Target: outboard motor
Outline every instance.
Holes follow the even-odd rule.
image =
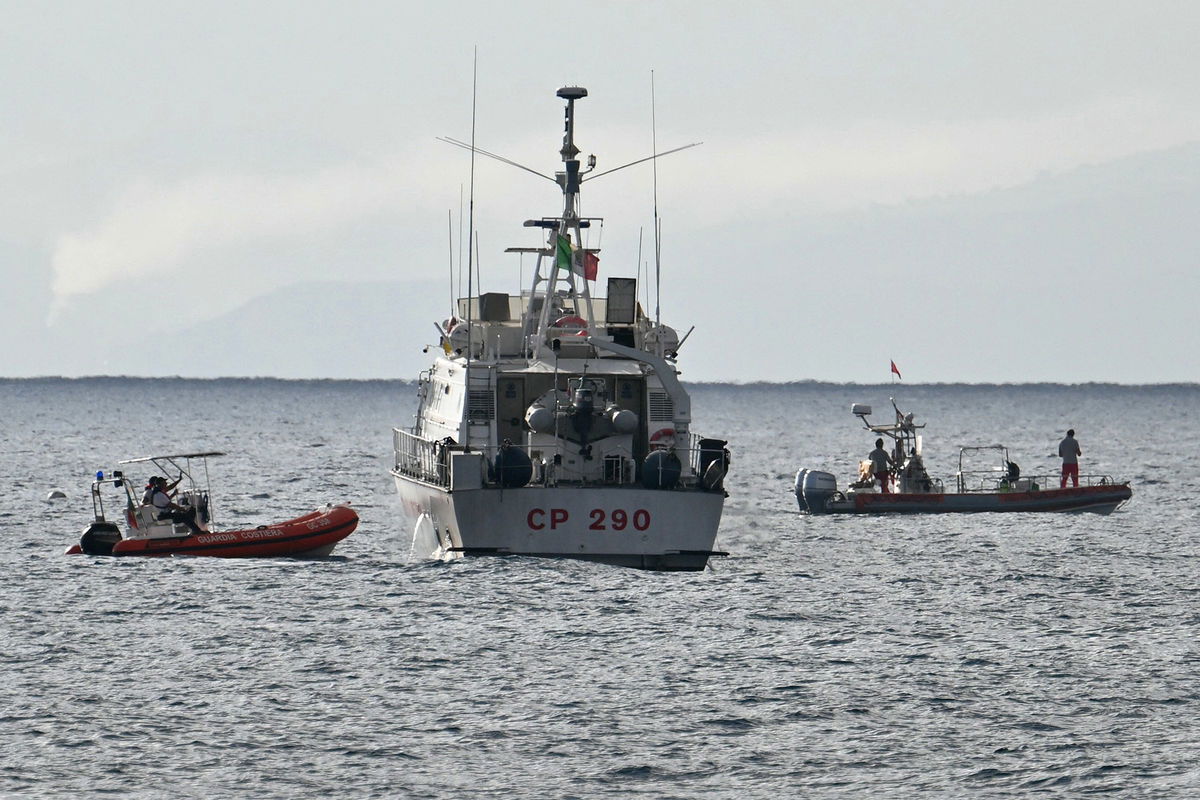
[[[525,451],[512,445],[510,441],[506,439],[501,445],[494,460],[494,477],[498,484],[505,488],[519,488],[527,485],[532,478],[533,468],[531,459]]]
[[[593,428],[595,408],[593,390],[582,385],[575,389],[571,404],[570,415],[572,427],[581,445],[579,453],[586,460],[591,460],[591,448],[588,443]]]
[[[797,473],[796,484],[796,491],[801,510],[814,514],[821,514],[826,512],[826,503],[837,491],[836,476],[831,473],[815,470],[801,470]]]
[[[120,530],[116,524],[105,521],[95,521],[85,528],[80,539],[80,548],[87,555],[112,555],[113,546],[122,539]]]
[[[796,474],[794,484],[794,493],[798,501],[799,507],[802,512],[808,512],[809,510],[803,494],[803,483],[804,477],[809,470],[801,467]]]

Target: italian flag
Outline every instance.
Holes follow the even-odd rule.
[[[556,243],[556,267],[562,269],[571,269],[578,274],[582,275],[586,280],[593,281],[597,280],[599,260],[595,253],[588,251],[583,252],[582,264],[576,257],[576,251],[566,236],[558,235]]]

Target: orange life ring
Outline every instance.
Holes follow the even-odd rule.
[[[660,429],[651,434],[649,438],[649,442],[651,450],[666,449],[674,446],[676,433],[675,429],[670,427]]]
[[[565,315],[560,317],[553,323],[553,327],[559,328],[578,329],[578,331],[570,335],[580,336],[584,336],[588,335],[587,324],[583,318],[576,315]]]

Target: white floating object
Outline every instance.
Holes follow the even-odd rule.
[[[62,490],[54,489],[49,491],[45,499],[46,502],[50,502],[56,500],[64,499],[68,496]]]

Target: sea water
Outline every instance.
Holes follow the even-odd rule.
[[[392,426],[411,423],[416,391],[411,383],[236,380],[0,380],[3,546],[0,550],[0,796],[562,798],[1029,796],[1039,792],[1140,797],[1193,796],[1200,792],[1198,488],[1200,387],[984,386],[693,385],[694,431],[728,439],[733,461],[718,547],[731,553],[703,573],[659,574],[578,562],[511,557],[440,562],[410,561],[411,540],[389,474]],[[959,445],[1005,443],[1026,476],[1055,472],[1057,441],[1073,426],[1083,449],[1082,470],[1132,482],[1134,501],[1111,516],[1002,514],[870,518],[801,516],[790,488],[797,467],[829,469],[844,483],[875,440],[848,411],[852,402],[871,403],[876,423],[890,420],[889,396],[923,423],[925,461],[932,475],[952,482]],[[226,451],[210,463],[216,521],[225,527],[266,524],[329,502],[351,502],[363,520],[328,560],[112,559],[61,555],[91,518],[90,479],[120,460],[162,451]]]

